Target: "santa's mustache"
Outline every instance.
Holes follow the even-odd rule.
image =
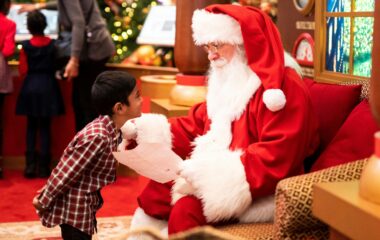
[[[215,59],[217,60],[212,60],[210,63],[211,67],[216,68],[220,68],[226,65],[228,62],[226,58],[220,57],[222,58]]]

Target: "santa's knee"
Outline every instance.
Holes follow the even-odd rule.
[[[198,226],[202,226],[207,224],[205,216],[203,214],[202,205],[201,201],[197,198],[193,196],[185,196],[178,200],[172,208],[169,218],[168,225],[168,230],[169,234],[172,234],[184,231]]]

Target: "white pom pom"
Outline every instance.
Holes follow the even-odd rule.
[[[265,90],[263,96],[263,101],[266,106],[269,110],[273,112],[281,110],[285,105],[286,103],[286,98],[282,90],[280,89],[267,89],[269,90]]]

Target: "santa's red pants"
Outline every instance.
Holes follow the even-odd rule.
[[[177,233],[183,231],[199,226],[207,225],[207,222],[203,213],[201,200],[193,196],[187,196],[180,199],[176,202],[174,206],[171,206],[171,191],[172,184],[162,184],[152,181],[150,181],[142,193],[138,198],[139,206],[143,209],[145,213],[155,218],[168,221],[168,230],[169,234]]]

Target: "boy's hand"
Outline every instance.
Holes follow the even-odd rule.
[[[45,190],[46,186],[45,184],[43,187],[37,190],[37,193],[40,194]]]
[[[35,209],[42,213],[43,212],[47,210],[47,208],[44,208],[41,203],[40,203],[38,199],[39,197],[39,195],[37,195],[33,198],[33,202],[32,202]]]
[[[36,191],[37,193],[38,194],[34,197],[32,202],[35,209],[41,212],[43,212],[48,209],[46,208],[44,208],[40,202],[38,201],[40,200],[38,200],[42,192],[45,190],[46,186],[45,184],[44,186]]]
[[[128,140],[124,139],[122,139],[122,142],[118,145],[117,150],[118,152],[125,151],[128,144]]]

